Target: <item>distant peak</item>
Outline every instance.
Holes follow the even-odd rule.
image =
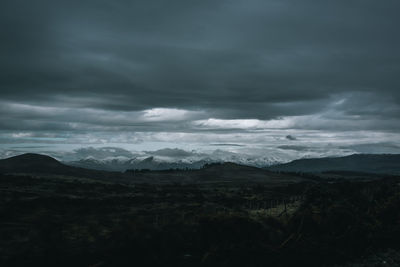
[[[153,156],[149,156],[151,157],[148,157],[142,160],[142,162],[150,162],[154,161],[154,157]]]

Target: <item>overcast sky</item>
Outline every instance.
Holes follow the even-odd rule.
[[[0,4],[0,148],[3,152],[17,147],[21,151],[32,151],[32,144],[49,147],[53,149],[108,146],[122,147],[131,150],[155,150],[167,147],[187,149],[218,149],[248,153],[263,148],[270,153],[294,150],[300,158],[303,151],[316,148],[337,153],[361,152],[366,153],[400,153],[400,21],[398,0],[342,0],[328,1],[306,0],[212,0],[192,1],[64,0],[3,0]]]

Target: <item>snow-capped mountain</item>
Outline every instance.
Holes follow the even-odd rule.
[[[147,152],[140,155],[135,155],[131,158],[124,156],[114,156],[102,158],[95,158],[93,155],[79,160],[69,161],[64,161],[64,163],[74,166],[100,170],[117,171],[124,171],[128,169],[146,169],[155,170],[178,169],[197,169],[209,163],[224,162],[233,162],[239,164],[260,167],[264,167],[283,162],[283,160],[276,157],[265,156],[261,157],[257,157],[249,155],[230,152],[220,150],[216,150],[211,153],[188,152],[183,150],[175,149],[162,149],[164,150]]]
[[[234,146],[221,149],[214,149],[204,148],[196,150],[186,150],[179,148],[166,148],[150,151],[131,151],[118,147],[86,147],[72,150],[72,151],[36,151],[34,152],[48,155],[66,164],[74,166],[92,169],[114,171],[124,171],[128,169],[148,169],[153,170],[176,169],[192,169],[201,168],[204,164],[211,163],[231,162],[243,165],[259,167],[267,167],[273,165],[290,162],[290,161],[303,158],[313,158],[337,156],[343,156],[356,153],[350,149],[333,149],[327,150],[323,148],[313,147],[290,146],[268,147],[256,147]],[[0,158],[18,155],[24,153],[19,150],[11,150],[7,151],[0,151]]]

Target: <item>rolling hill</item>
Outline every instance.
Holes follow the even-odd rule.
[[[34,173],[54,173],[54,174],[70,172],[76,169],[63,164],[51,157],[45,155],[29,153],[1,160],[0,161],[0,172],[5,173],[11,172]]]
[[[7,174],[7,173],[16,174],[54,175],[59,175],[77,177],[82,177],[96,179],[107,179],[112,177],[115,179],[120,178],[123,174],[116,172],[109,172],[93,170],[82,168],[70,166],[64,164],[53,158],[49,156],[45,155],[30,153],[24,154],[0,160],[0,173]]]
[[[304,172],[317,173],[333,171],[359,172],[364,173],[391,174],[400,174],[400,154],[354,154],[349,156],[339,157],[316,158],[295,160],[285,164],[274,165],[267,169],[274,171],[295,172]]]

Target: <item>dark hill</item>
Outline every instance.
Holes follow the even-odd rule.
[[[341,157],[314,158],[308,159],[300,159],[284,164],[276,165],[269,168],[269,170],[291,172],[307,172],[318,173],[332,171],[358,172],[365,173],[394,174],[400,174],[400,154],[353,154],[353,155]]]
[[[44,155],[38,154],[29,153],[1,160],[0,161],[0,171],[4,173],[5,172],[23,172],[30,173],[34,172],[41,173],[56,173],[68,171],[70,168],[51,157]]]
[[[266,171],[262,169],[257,167],[250,166],[237,164],[238,163],[228,162],[224,162],[222,163],[217,163],[205,164],[203,168],[202,168],[204,172],[210,172],[217,171],[215,172],[228,171],[241,172],[256,171],[260,172],[261,171]]]
[[[30,153],[26,153],[21,155],[12,157],[5,159],[0,160],[0,173],[13,173],[36,174],[44,174],[61,175],[79,177],[84,177],[96,179],[100,179],[112,177],[117,178],[122,175],[119,173],[110,172],[91,170],[82,168],[65,165],[53,158],[49,156],[38,154]]]
[[[255,167],[243,165],[238,164],[230,162],[223,163],[219,163],[207,164],[201,169],[193,172],[194,176],[199,180],[204,181],[208,180],[215,181],[237,181],[260,182],[276,182],[274,181],[284,182],[287,180],[293,181],[291,179],[298,180],[298,177],[287,177],[284,175],[277,175],[267,170]]]

